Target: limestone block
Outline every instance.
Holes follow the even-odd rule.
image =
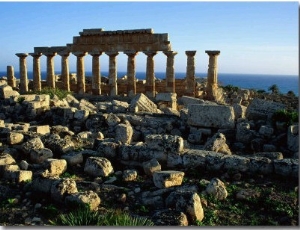
[[[53,134],[49,136],[44,140],[44,144],[47,148],[51,149],[54,154],[54,156],[59,156],[64,154],[70,151],[74,150],[75,146],[73,142],[69,139],[60,139],[60,137],[59,136],[55,134],[54,136]]]
[[[124,170],[123,173],[122,178],[123,176],[123,181],[136,181],[138,174],[136,170],[132,170],[128,169],[129,170]]]
[[[146,136],[145,141],[146,144],[149,149],[160,151],[163,151],[167,153],[175,153],[182,152],[184,148],[184,142],[182,137],[170,135],[165,134],[165,135],[152,134]]]
[[[9,154],[1,153],[0,156],[0,165],[5,165],[16,164],[16,162],[14,158]]]
[[[35,177],[32,182],[32,189],[34,192],[48,194],[46,195],[50,195],[52,184],[59,179],[57,176],[53,177],[46,177],[38,176],[40,177]]]
[[[16,164],[13,164],[9,165],[1,165],[0,168],[0,175],[4,176],[3,177],[3,178],[8,179],[12,179],[16,178],[13,176],[15,176],[14,172],[20,170],[19,166]]]
[[[247,157],[244,157],[236,155],[227,155],[224,159],[224,169],[231,170],[229,169],[236,170],[241,172],[245,172],[249,169],[249,165],[250,161]]]
[[[44,148],[44,145],[42,141],[39,137],[35,137],[37,138],[33,138],[23,143],[21,148],[23,152],[29,154],[31,150],[36,149],[40,149]]]
[[[118,124],[115,129],[115,141],[117,142],[121,142],[123,144],[130,144],[132,140],[133,130],[133,129],[129,122],[126,122],[126,124]]]
[[[236,199],[239,200],[245,200],[256,199],[260,197],[260,192],[256,190],[252,189],[241,189],[236,195]]]
[[[111,126],[115,126],[121,122],[120,118],[114,114],[112,113],[108,114],[103,114],[104,118],[105,116],[105,121],[107,124],[107,125]]]
[[[72,107],[68,108],[64,108],[64,120],[66,120],[66,121],[74,118],[74,116],[75,112],[79,109]]]
[[[113,100],[112,103],[112,112],[115,113],[126,113],[129,107],[129,104],[126,102],[115,100]]]
[[[103,112],[112,112],[112,102],[108,102],[104,101],[106,102],[97,102],[95,105],[98,111]]]
[[[47,173],[47,175],[52,176],[58,176],[65,172],[67,169],[67,164],[66,160],[62,159],[46,159],[44,163],[44,167],[48,170]]]
[[[61,158],[66,160],[67,161],[67,165],[72,166],[76,166],[78,164],[82,164],[83,162],[83,156],[81,152],[69,152],[69,153],[62,155]]]
[[[50,132],[50,126],[48,125],[38,125],[36,126],[31,126],[29,129],[29,131],[32,131],[37,133],[40,134],[44,135],[45,134],[49,134]]]
[[[159,210],[154,213],[152,217],[153,223],[154,221],[155,226],[188,226],[188,220],[186,214],[182,212],[170,209],[166,209],[162,210]]]
[[[167,188],[175,186],[181,185],[183,180],[184,174],[184,172],[178,171],[173,171],[169,170],[167,171],[158,171],[154,172],[153,177],[153,181],[155,186],[159,188]]]
[[[189,104],[203,104],[205,103],[203,99],[196,98],[187,96],[182,96],[179,100],[178,98],[178,103],[181,104],[182,104],[186,107],[188,107]]]
[[[258,152],[253,155],[260,157],[264,157],[268,158],[272,160],[279,160],[283,159],[283,154],[280,152]]]
[[[233,107],[229,106],[221,105],[191,104],[189,105],[188,106],[188,119],[187,123],[190,125],[195,126],[214,128],[233,128],[235,127],[235,123],[234,118],[235,120]]]
[[[5,127],[5,121],[1,119],[0,120],[0,127]]]
[[[231,106],[233,106],[235,117],[235,119],[241,118],[245,118],[245,112],[246,114],[247,107],[236,103],[235,103]]]
[[[215,134],[205,143],[205,144],[203,148],[205,149],[203,150],[218,152],[228,155],[231,155],[231,151],[229,148],[229,147],[226,142],[226,138],[225,135],[219,132]]]
[[[19,124],[13,124],[11,128],[12,128],[13,131],[19,131],[28,132],[30,125],[29,123],[21,123]]]
[[[12,87],[8,85],[1,85],[0,88],[0,99],[9,99],[12,95],[12,97],[16,97],[20,95],[19,94],[16,90],[15,92]]]
[[[83,121],[87,119],[89,115],[89,111],[87,110],[76,110],[74,114],[74,118],[78,120]]]
[[[91,211],[96,211],[101,202],[101,200],[99,196],[94,192],[90,190],[91,191],[89,191],[74,193],[71,194],[65,198],[65,202],[68,208],[69,207],[71,209],[77,208],[83,205],[89,205]]]
[[[223,155],[225,154],[209,151],[207,151],[206,160],[206,167],[208,170],[215,171],[219,171],[224,166],[225,160],[224,160],[227,155]]]
[[[68,178],[62,178],[64,179],[59,179],[55,181],[52,183],[50,193],[51,191],[51,199],[59,203],[63,203],[66,196],[69,196],[67,195],[78,193],[77,186],[75,180]]]
[[[246,113],[246,118],[249,120],[264,120],[269,119],[272,117],[273,113],[279,110],[284,109],[285,109],[285,105],[281,103],[265,100],[257,98],[254,98],[251,102],[247,108]]]
[[[7,171],[6,171],[3,177],[7,179],[13,180],[17,182],[18,183],[22,182],[31,181],[32,179],[33,174],[32,171],[24,170],[9,170]]]
[[[180,153],[168,153],[167,156],[167,167],[170,168],[182,167],[183,163],[182,156]]]
[[[184,168],[188,169],[203,168],[204,170],[206,163],[206,159],[207,151],[191,149],[188,149],[182,156],[182,163]]]
[[[32,149],[30,152],[30,160],[34,163],[35,163],[39,164],[44,162],[45,160],[53,157],[53,153],[50,149],[46,148],[41,148],[39,149]]]
[[[187,214],[188,219],[192,222],[197,221],[202,221],[204,217],[204,211],[202,207],[201,200],[199,196],[196,192],[188,191],[183,191],[179,190],[173,192],[167,197],[166,202],[166,207],[171,208],[173,208],[178,211],[181,211]]]
[[[277,160],[273,160],[274,168],[276,174],[279,175],[286,177],[292,176],[294,177],[298,177],[298,173],[299,161],[298,159],[293,159],[285,158],[287,159]]]
[[[205,190],[206,193],[210,195],[213,195],[216,199],[221,200],[227,199],[226,198],[229,192],[227,192],[225,184],[220,180],[217,178],[213,178],[207,186]]]
[[[177,94],[175,93],[157,93],[155,98],[157,102],[158,101],[165,101],[169,102],[176,101],[177,99]]]
[[[141,94],[138,94],[132,99],[129,107],[129,111],[132,112],[145,112],[156,113],[157,111],[157,105],[153,102],[145,95],[143,93],[139,93]]]
[[[99,144],[97,146],[97,151],[100,157],[101,156],[102,156],[106,158],[115,158],[117,154],[117,150],[119,146],[120,145],[116,143],[105,139],[103,141],[99,141]]]
[[[97,109],[95,105],[94,105],[88,101],[84,99],[81,99],[79,105],[79,110],[85,110],[92,114],[95,113],[96,113]]]
[[[149,161],[143,162],[143,169],[146,175],[152,176],[155,171],[161,171],[161,166],[158,161],[154,158]]]
[[[80,104],[78,100],[73,96],[70,94],[68,94],[65,99],[66,99],[66,100],[71,107],[74,107],[79,108],[79,104]]]
[[[250,124],[246,122],[241,122],[237,124],[236,133],[236,141],[245,144],[249,144],[255,137],[255,132],[254,130],[250,130]]]
[[[7,137],[7,140],[8,144],[12,145],[19,144],[23,143],[24,137],[25,136],[21,133],[15,132],[10,132]]]
[[[248,159],[250,159],[249,166],[249,172],[255,174],[264,174],[262,175],[272,174],[274,170],[273,164],[272,160],[269,159],[265,157],[252,157]]]
[[[294,152],[297,152],[299,149],[299,126],[297,125],[292,125],[288,127],[287,139],[287,143],[288,149]]]
[[[274,129],[271,127],[267,127],[269,126],[262,125],[259,130],[259,133],[265,137],[266,137],[270,138],[273,134],[274,133]]]
[[[84,168],[84,172],[91,176],[97,177],[102,176],[104,177],[108,176],[114,172],[113,168],[110,161],[108,159],[101,157],[89,157],[86,161]]]
[[[123,145],[122,147],[121,145],[121,150],[120,159],[124,161],[134,161],[141,162],[148,161],[154,158],[158,159],[156,160],[161,160],[154,156],[154,151],[148,148],[144,145]]]
[[[190,131],[191,133],[188,136],[188,141],[193,144],[200,144],[201,142],[202,136],[202,132],[198,130],[194,130],[196,131],[191,132],[191,129]]]

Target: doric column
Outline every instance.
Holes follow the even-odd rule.
[[[215,100],[215,94],[218,87],[217,74],[217,58],[220,53],[220,51],[207,51],[209,50],[205,51],[209,56],[208,74],[207,77],[206,96],[207,99],[210,100]]]
[[[146,73],[146,88],[145,86],[146,91],[146,95],[151,97],[155,97],[155,82],[154,65],[154,56],[158,53],[155,51],[146,51],[144,52],[147,56],[147,60]]]
[[[43,53],[47,58],[47,86],[51,88],[55,88],[55,84],[56,78],[55,80],[54,63],[54,56],[58,53],[54,52],[46,52],[48,53]]]
[[[194,57],[196,53],[196,51],[186,51],[187,59],[186,77],[186,90],[185,94],[188,96],[192,96],[195,97],[195,59]]]
[[[115,96],[118,95],[117,80],[117,65],[116,56],[120,53],[113,51],[111,52],[106,52],[106,53],[109,57],[109,76],[110,94],[111,96]]]
[[[57,52],[59,53],[57,54],[61,56],[61,77],[63,84],[63,89],[69,91],[70,91],[70,84],[69,67],[69,62],[68,58],[70,54],[70,52],[66,51]]]
[[[127,83],[127,92],[128,96],[131,96],[136,94],[136,84],[135,67],[135,57],[137,53],[136,51],[125,51],[127,52],[123,52],[128,56],[127,69],[127,78],[128,76]]]
[[[86,52],[76,52],[72,53],[77,57],[77,92],[81,94],[85,93],[85,73],[84,60],[84,56],[88,53]]]
[[[100,65],[99,56],[103,53],[99,51],[93,51],[89,53],[93,58],[92,59],[92,90],[93,94],[97,95],[101,95],[101,78]]]
[[[28,90],[28,84],[27,71],[26,58],[28,55],[28,53],[18,53],[15,55],[19,57],[20,75],[20,93],[26,93]]]
[[[42,54],[43,53],[29,53],[33,58],[33,89],[39,91],[41,91],[42,87],[41,86],[41,75],[40,62],[40,58]]]
[[[8,85],[12,87],[16,87],[16,79],[14,75],[14,67],[12,66],[7,66],[7,79]]]
[[[174,58],[177,53],[178,52],[170,51],[165,51],[164,53],[167,57],[166,75],[166,92],[175,93],[175,81],[174,64]]]

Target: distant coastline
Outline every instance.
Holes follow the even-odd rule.
[[[279,88],[280,92],[284,94],[291,90],[299,97],[299,76],[295,75],[279,75],[257,74],[247,74],[225,73],[218,73],[218,82],[222,85],[233,85],[241,88],[248,89],[264,90],[268,92],[268,88],[275,83]],[[141,80],[145,79],[146,73],[144,72],[136,72],[136,78]],[[181,79],[185,77],[186,72],[175,72],[175,78]],[[165,79],[165,72],[156,72],[155,74],[158,79]],[[205,78],[208,73],[196,73],[196,78]],[[121,78],[128,73],[120,70],[118,73],[118,78]],[[45,80],[46,78],[46,71],[42,71],[42,79]],[[0,77],[7,75],[6,71],[0,71]],[[32,72],[28,70],[28,78],[32,80]],[[92,71],[86,71],[85,74],[87,76],[92,76]],[[108,72],[101,72],[101,76],[108,76]],[[18,71],[15,71],[15,77],[19,79],[19,75]],[[70,71],[70,73],[76,73],[76,71]],[[60,75],[60,72],[55,73]]]

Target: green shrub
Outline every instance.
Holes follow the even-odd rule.
[[[33,91],[30,93],[35,94],[46,94],[50,95],[51,100],[54,96],[55,95],[60,99],[67,98],[65,97],[69,94],[71,94],[71,92],[61,89],[57,88],[52,88],[46,87],[44,88],[40,91]]]
[[[298,112],[295,111],[279,110],[272,115],[272,120],[275,125],[277,121],[278,122],[286,122],[287,126],[292,125],[290,124],[297,123],[298,121]]]
[[[237,92],[239,88],[240,87],[238,87],[231,85],[225,85],[227,86],[222,86],[222,89],[226,91],[227,92]]]

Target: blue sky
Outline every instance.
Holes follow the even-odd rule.
[[[6,65],[13,65],[17,72],[19,67],[18,58],[15,53],[31,53],[36,46],[62,46],[72,42],[74,36],[78,36],[81,30],[91,28],[102,28],[106,30],[116,30],[152,28],[155,33],[168,33],[172,45],[172,49],[178,53],[175,57],[175,72],[186,72],[186,50],[196,50],[196,72],[207,72],[208,57],[204,50],[220,50],[221,54],[218,59],[219,73],[279,74],[286,74],[299,75],[299,2],[292,2],[0,2],[1,17],[0,26],[0,71],[6,71]],[[166,65],[166,56],[160,52],[155,57],[155,71],[165,71]],[[136,63],[137,71],[146,71],[146,56],[140,52],[136,57]],[[118,56],[118,70],[126,72],[127,56],[121,52]],[[108,71],[108,55],[102,54],[100,58],[101,66],[101,71]],[[70,68],[72,72],[76,70],[76,56],[70,55]],[[85,58],[86,71],[91,70],[92,58],[88,54]],[[60,73],[60,56],[55,56],[55,72]],[[32,71],[32,57],[28,56],[27,61],[28,71]],[[46,57],[42,56],[41,61],[41,69],[46,71]]]

